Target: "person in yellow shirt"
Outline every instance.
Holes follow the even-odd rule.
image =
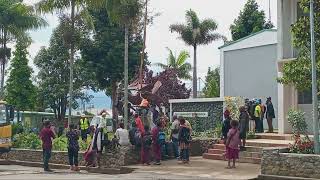
[[[263,130],[261,129],[260,125],[262,110],[260,106],[258,101],[257,100],[255,107],[254,115],[255,125],[255,131],[258,133],[262,133]]]

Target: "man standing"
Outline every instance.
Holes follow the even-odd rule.
[[[268,133],[273,133],[273,118],[275,118],[275,114],[273,105],[271,99],[271,97],[268,97],[266,103],[267,110],[266,111],[266,117],[268,125]]]
[[[81,132],[81,137],[83,141],[87,141],[87,134],[89,133],[89,129],[90,125],[89,121],[85,116],[85,114],[82,114],[79,122],[79,129]]]
[[[173,148],[175,156],[178,160],[179,156],[179,143],[178,139],[179,131],[180,123],[176,115],[175,116],[174,114],[173,119],[174,120],[171,127],[171,139],[173,144]]]
[[[56,138],[55,137],[55,131],[53,126],[51,126],[51,122],[47,120],[45,121],[44,122],[44,127],[41,131],[40,134],[40,138],[42,141],[43,155],[44,171],[48,172],[52,172],[53,171],[49,169],[49,161],[51,157],[52,145],[52,139]]]
[[[255,126],[255,130],[257,133],[261,133],[261,128],[260,124],[261,118],[261,111],[262,113],[261,108],[259,104],[259,101],[258,100],[254,103],[256,103],[255,110],[254,110]]]

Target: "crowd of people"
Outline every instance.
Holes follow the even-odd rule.
[[[241,150],[245,150],[247,134],[249,130],[260,133],[264,133],[263,121],[266,117],[268,125],[268,129],[267,133],[273,133],[273,127],[272,122],[275,116],[274,108],[270,97],[268,97],[264,106],[261,99],[254,99],[250,101],[249,99],[245,99],[245,105],[240,107],[239,110],[240,114],[238,120],[232,119],[230,114],[232,113],[228,107],[224,112],[224,119],[222,129],[222,135],[223,141],[226,147],[226,151],[225,156],[228,160],[227,168],[235,168],[235,162],[239,157],[239,153]],[[234,162],[231,167],[231,161]]]
[[[87,143],[89,138],[90,140],[88,147],[84,154],[84,158],[87,167],[100,167],[102,163],[100,163],[103,151],[105,147],[115,148],[119,146],[126,146],[134,148],[139,151],[141,164],[150,165],[153,159],[154,165],[160,165],[162,160],[166,154],[166,143],[167,139],[165,131],[168,128],[169,120],[161,108],[159,111],[153,106],[148,107],[148,102],[142,100],[142,108],[137,111],[134,115],[134,119],[131,123],[129,130],[128,131],[123,122],[119,123],[114,135],[113,139],[108,139],[108,130],[106,129],[107,123],[106,112],[102,112],[101,116],[93,118],[91,122],[82,114],[78,124],[70,124],[66,134],[68,141],[68,151],[70,170],[75,171],[79,171],[78,151],[80,150],[79,145],[79,139]],[[170,136],[169,138],[173,145],[173,151],[176,159],[182,163],[189,163],[189,153],[191,138],[191,126],[188,121],[181,117],[174,116],[172,124],[170,128]],[[51,171],[48,164],[51,156],[52,145],[52,141],[57,135],[54,127],[49,120],[43,120],[43,128],[40,133],[40,137],[42,141],[44,170],[47,171]],[[143,119],[150,110],[152,114],[151,122]]]

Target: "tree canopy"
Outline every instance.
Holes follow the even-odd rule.
[[[11,62],[10,73],[9,77],[6,83],[6,100],[9,104],[14,105],[17,109],[22,110],[32,110],[35,108],[36,98],[36,89],[31,80],[32,69],[28,65],[28,60],[27,56],[28,54],[27,49],[31,42],[27,39],[23,40],[19,39],[16,45],[16,49],[14,53],[14,57]]]
[[[266,18],[265,13],[263,10],[259,10],[259,6],[256,0],[248,0],[244,7],[244,9],[240,12],[239,16],[235,19],[233,24],[230,27],[231,32],[232,36],[232,40],[235,41],[242,38],[247,36],[253,33],[258,32],[264,29],[270,29],[274,27],[271,21],[266,21]]]
[[[164,69],[173,69],[177,72],[178,78],[182,79],[191,80],[192,78],[190,74],[190,72],[192,69],[192,68],[191,64],[187,62],[187,61],[190,56],[188,52],[186,51],[180,51],[179,55],[174,55],[171,49],[167,48],[169,52],[169,54],[167,60],[167,64],[157,63],[155,65],[160,67]]]
[[[219,68],[216,68],[212,70],[209,67],[205,82],[205,86],[203,90],[203,92],[206,98],[219,97],[220,95],[220,75]]]
[[[176,32],[179,34],[179,38],[183,40],[186,44],[193,47],[194,48],[193,75],[193,97],[196,98],[197,94],[197,47],[200,45],[207,45],[213,42],[213,41],[222,40],[220,39],[227,40],[224,36],[220,34],[215,32],[218,28],[218,24],[212,19],[208,19],[200,20],[196,12],[190,9],[186,13],[186,24],[176,24],[170,25],[170,28],[171,32]]]
[[[42,103],[45,108],[53,108],[57,120],[64,120],[65,114],[66,112],[69,94],[68,88],[69,86],[69,58],[68,45],[65,41],[63,35],[65,31],[64,28],[68,28],[69,23],[65,23],[65,19],[61,18],[59,26],[54,30],[52,36],[50,40],[50,44],[48,48],[42,48],[37,55],[34,60],[35,64],[39,70],[37,77],[37,81],[39,88],[39,99]],[[76,59],[74,69],[75,76],[74,81],[74,89],[73,106],[75,109],[78,105],[75,99],[83,99],[88,100],[89,97],[85,96],[82,90],[83,90],[87,82],[82,75],[85,69],[81,67],[79,59]]]

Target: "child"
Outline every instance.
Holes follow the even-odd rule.
[[[180,146],[180,151],[182,155],[182,159],[183,163],[189,163],[189,155],[190,143],[191,139],[190,128],[185,124],[185,120],[184,118],[180,118],[180,126],[178,138]]]
[[[146,165],[150,165],[151,145],[152,147],[152,137],[149,126],[145,125],[144,128],[145,132],[142,136],[142,138],[141,159],[142,164]]]
[[[49,169],[49,161],[51,157],[52,145],[52,139],[54,139],[56,135],[55,136],[55,131],[53,126],[51,126],[51,122],[49,120],[45,120],[47,121],[44,121],[44,127],[41,131],[39,136],[42,141],[43,155],[43,159],[44,171],[49,172],[53,172],[51,171],[53,170]]]
[[[78,160],[79,142],[78,144],[79,136],[79,132],[74,124],[70,124],[69,128],[70,128],[66,135],[68,139],[68,153],[70,168],[70,170],[75,171],[80,171],[79,167],[78,166]]]
[[[239,109],[240,113],[239,120],[240,139],[242,140],[242,143],[240,147],[240,150],[245,150],[246,138],[247,133],[249,129],[249,115],[246,110],[246,107],[245,106],[241,106]]]
[[[235,163],[237,158],[238,160],[239,156],[239,151],[240,137],[240,133],[238,129],[239,123],[238,121],[234,120],[233,119],[230,123],[231,127],[232,127],[229,131],[227,135],[226,148],[226,157],[228,160],[228,165],[226,168],[230,169],[232,168],[236,168]],[[231,161],[232,158],[233,162],[233,166],[230,165]]]

